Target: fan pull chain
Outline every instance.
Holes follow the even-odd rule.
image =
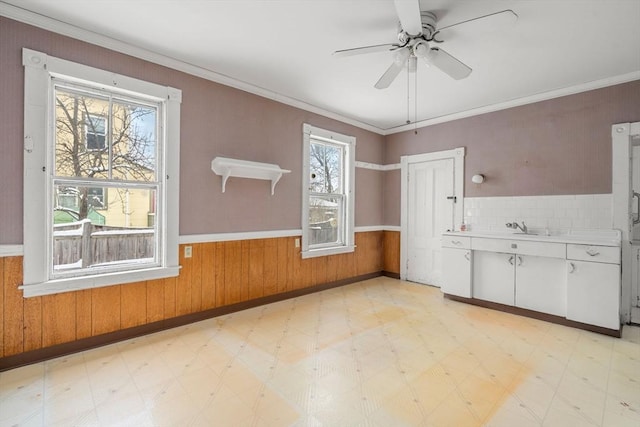
[[[411,123],[410,116],[410,75],[411,77],[410,68],[410,58],[408,58],[407,61],[407,68],[406,66],[407,72],[407,117],[406,124],[410,124]]]
[[[418,75],[417,68],[414,73],[414,87],[415,91],[414,96],[414,134],[417,135],[417,109],[418,103],[417,99],[418,89],[418,82],[417,73]]]

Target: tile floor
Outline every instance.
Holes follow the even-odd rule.
[[[442,299],[439,289],[382,277],[240,312],[65,357],[0,373],[0,426],[10,426],[470,426],[640,426],[640,327],[624,327],[622,340]]]

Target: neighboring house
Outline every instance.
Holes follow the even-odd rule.
[[[119,227],[143,228],[154,226],[155,198],[153,193],[145,189],[124,189],[113,186],[91,185],[91,181],[104,179],[121,180],[151,181],[155,172],[150,168],[155,154],[155,110],[127,103],[110,102],[98,95],[76,91],[72,88],[60,87],[56,92],[56,176],[78,180],[78,185],[71,181],[55,187],[55,203],[54,223],[70,222],[88,218],[95,224]]]

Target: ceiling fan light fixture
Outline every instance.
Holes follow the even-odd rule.
[[[437,48],[433,48],[428,50],[423,58],[428,64],[432,64],[436,59],[438,56],[439,51]]]
[[[427,41],[421,40],[420,40],[413,45],[413,54],[418,58],[426,59],[430,49],[429,50],[429,45]]]

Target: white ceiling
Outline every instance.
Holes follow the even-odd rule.
[[[403,72],[387,90],[377,90],[373,86],[392,61],[392,54],[385,52],[342,58],[331,56],[334,50],[370,45],[396,42],[397,20],[393,0],[25,0],[7,0],[9,4],[220,74],[220,78],[209,72],[215,81],[238,81],[236,85],[257,93],[269,93],[273,98],[326,111],[383,133],[390,133],[407,128],[408,108],[407,74]],[[573,91],[586,87],[596,87],[640,78],[640,0],[568,0],[546,1],[518,0],[420,0],[421,10],[436,12],[439,27],[506,9],[512,9],[519,17],[515,24],[504,28],[466,31],[463,25],[440,46],[471,67],[474,71],[467,79],[455,81],[436,68],[418,64],[417,120],[424,123],[486,107],[492,108]],[[414,120],[412,100],[410,118]]]

